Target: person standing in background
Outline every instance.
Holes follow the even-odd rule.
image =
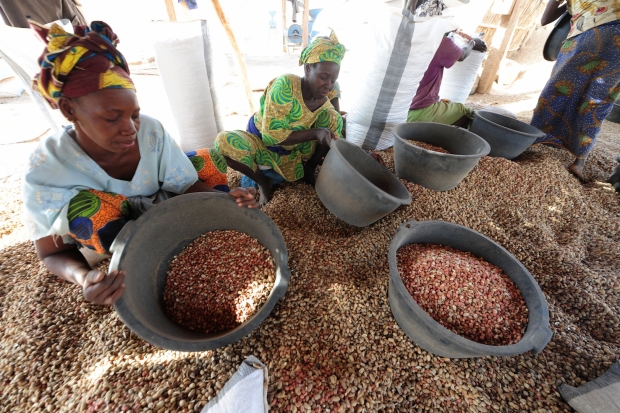
[[[467,38],[470,42],[464,47],[458,46],[448,35],[444,36],[419,85],[410,107],[407,118],[407,122],[432,122],[444,124],[450,124],[466,128],[473,116],[473,108],[460,103],[440,99],[439,92],[443,76],[444,69],[452,67],[456,62],[465,60],[470,54],[473,49],[484,53],[487,49],[485,42],[480,39],[473,39],[460,32],[459,35]]]
[[[602,123],[611,111],[620,94],[620,20],[620,3],[616,0],[571,0],[561,6],[561,1],[549,0],[541,20],[543,26],[557,20],[567,9],[571,16],[571,29],[561,49],[551,75],[539,98],[531,123],[545,133],[544,137],[537,139],[534,144],[547,144],[561,147],[569,151],[576,158],[567,170],[584,182],[583,168],[587,157],[595,145]]]

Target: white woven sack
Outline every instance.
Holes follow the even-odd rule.
[[[175,139],[183,151],[190,151],[202,148],[211,148],[219,131],[223,129],[220,109],[215,88],[215,72],[217,68],[205,19],[188,22],[153,22],[153,41],[157,64],[164,87],[179,133]]]
[[[368,43],[365,53],[365,64],[361,65],[356,88],[347,93],[355,94],[350,101],[354,103],[347,114],[347,140],[367,150],[382,150],[393,146],[393,138],[390,132],[395,125],[406,122],[409,107],[425,71],[446,32],[456,29],[451,16],[441,16],[425,19],[414,18],[406,11],[397,12],[389,8],[377,9],[373,22],[368,25],[373,30],[374,41]]]
[[[470,94],[479,69],[486,54],[475,50],[470,53],[470,55],[464,61],[455,63],[451,68],[444,70],[442,81],[440,88],[439,95],[442,99],[447,99],[453,102],[464,103]]]

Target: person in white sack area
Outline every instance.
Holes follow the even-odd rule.
[[[465,33],[457,31],[458,35],[470,41],[463,47],[458,46],[452,38],[452,32],[446,34],[442,40],[422,79],[410,106],[407,118],[407,122],[432,122],[466,127],[473,118],[474,108],[461,103],[440,99],[439,92],[443,76],[444,69],[452,67],[456,62],[465,60],[470,54],[474,50],[484,53],[487,49],[486,43],[480,39],[473,39]]]

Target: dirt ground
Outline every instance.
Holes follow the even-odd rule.
[[[99,308],[83,302],[79,288],[57,281],[38,261],[21,220],[20,178],[28,155],[40,138],[26,135],[24,141],[0,146],[0,411],[128,411],[177,412],[196,411],[213,398],[247,355],[253,354],[270,366],[269,399],[274,412],[339,411],[371,412],[440,411],[571,412],[556,390],[562,382],[577,386],[597,377],[620,358],[620,287],[616,278],[619,264],[620,198],[606,181],[620,152],[620,125],[606,121],[584,171],[590,181],[582,185],[564,169],[572,160],[567,152],[544,147],[530,149],[514,161],[485,157],[457,189],[440,194],[408,183],[414,202],[366,229],[350,228],[324,209],[311,186],[299,183],[282,186],[265,210],[281,229],[289,249],[292,282],[287,295],[261,327],[241,341],[218,350],[194,354],[165,351],[149,345],[126,328],[111,308]],[[549,305],[553,339],[540,355],[452,360],[432,355],[416,346],[394,322],[387,298],[388,269],[385,258],[391,237],[400,224],[410,219],[451,221],[475,229],[503,245],[525,265],[539,283]],[[525,73],[510,87],[495,86],[489,95],[471,95],[468,102],[506,107],[527,123],[553,64],[541,60],[545,30],[537,30],[525,49],[508,56],[523,65]],[[144,112],[158,118],[174,136],[175,125],[152,67],[145,63],[132,67]],[[255,101],[270,78],[281,72],[299,73],[296,56],[246,55]],[[243,128],[250,113],[236,72],[232,74],[222,93],[226,128]],[[0,113],[36,114],[33,102],[25,95],[18,98],[0,98]],[[384,154],[390,168],[394,169],[391,150]],[[4,122],[0,124],[0,137],[6,132]]]

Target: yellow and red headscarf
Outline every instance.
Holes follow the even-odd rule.
[[[332,30],[329,39],[320,37],[316,38],[302,51],[299,62],[299,65],[316,63],[328,61],[329,62],[334,62],[340,66],[341,62],[344,57],[346,51],[345,46],[338,41],[336,35]]]
[[[74,98],[86,95],[107,88],[136,89],[129,75],[129,68],[124,57],[116,48],[119,41],[117,36],[106,23],[98,21],[92,22],[90,26],[74,26],[74,34],[69,33],[55,23],[50,29],[31,21],[31,26],[39,38],[48,45],[39,59],[41,70],[35,77],[33,84],[47,100],[53,108],[57,108],[57,101],[62,96]]]

